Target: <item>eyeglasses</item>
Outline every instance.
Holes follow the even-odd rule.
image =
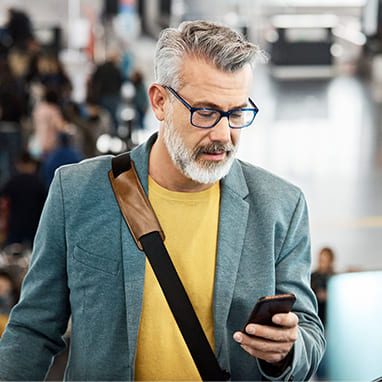
[[[227,117],[230,129],[240,129],[251,125],[259,109],[251,99],[248,100],[253,108],[243,108],[233,109],[226,112],[217,109],[205,107],[199,108],[193,107],[186,101],[172,88],[168,86],[163,86],[168,90],[190,111],[190,123],[195,127],[208,129],[216,126],[223,117]]]

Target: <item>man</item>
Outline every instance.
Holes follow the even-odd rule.
[[[252,79],[251,66],[258,49],[231,29],[208,22],[196,21],[181,24],[178,29],[167,29],[162,33],[157,46],[155,64],[156,82],[148,89],[152,108],[160,124],[159,132],[130,154],[166,236],[166,246],[221,366],[229,371],[233,380],[258,380],[265,378],[277,380],[308,379],[314,372],[321,358],[324,346],[322,327],[316,313],[316,301],[309,285],[310,253],[306,205],[300,190],[260,169],[234,159],[240,135],[240,128],[251,124],[258,109],[248,97]],[[70,356],[65,378],[72,380],[197,380],[199,376],[152,271],[143,253],[138,250],[122,218],[107,176],[111,166],[111,157],[101,157],[57,170],[42,217],[29,273],[25,282],[20,302],[14,310],[0,348],[0,379],[42,379],[53,356],[64,347],[61,338],[71,313],[73,322]],[[258,296],[292,292],[298,297],[292,313],[275,315],[272,320],[280,326],[247,325],[245,333],[241,332]]]
[[[118,108],[121,102],[121,89],[123,82],[123,76],[119,67],[120,55],[115,49],[108,52],[107,58],[105,62],[97,66],[91,77],[90,84],[92,95],[97,100],[97,104],[101,106],[109,112],[113,123],[114,132],[117,132],[118,126]]]
[[[319,251],[318,258],[318,266],[316,270],[312,273],[311,278],[311,285],[312,289],[316,295],[318,303],[318,314],[324,326],[325,326],[326,322],[327,291],[328,284],[329,280],[335,273],[334,269],[335,255],[333,250],[329,247],[324,247]]]

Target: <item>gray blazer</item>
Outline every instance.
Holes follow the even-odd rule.
[[[72,318],[72,331],[69,360],[66,372],[66,380],[133,380],[137,337],[141,311],[145,268],[145,255],[138,250],[121,215],[106,174],[111,167],[111,156],[103,156],[60,168],[56,173],[44,208],[35,242],[30,268],[23,285],[20,301],[12,311],[9,324],[0,343],[0,380],[43,380],[54,355],[63,349],[64,343],[61,337],[65,332],[70,314]],[[230,173],[222,180],[218,248],[214,295],[215,353],[222,367],[230,371],[233,380],[261,380],[263,372],[258,362],[244,351],[232,338],[233,332],[242,328],[257,298],[264,295],[291,292],[298,296],[294,310],[299,318],[299,335],[294,347],[293,361],[279,380],[303,380],[312,376],[321,358],[325,344],[322,326],[316,314],[316,300],[310,288],[310,245],[306,203],[299,189],[261,169],[235,159]],[[156,135],[131,152],[142,183],[147,193],[148,163],[149,154]]]

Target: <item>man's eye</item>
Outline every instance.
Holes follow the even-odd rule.
[[[207,118],[211,118],[216,116],[216,112],[215,111],[205,110],[201,110],[197,111],[197,113],[200,117]]]
[[[243,116],[243,112],[238,110],[239,111],[236,111],[230,114],[230,118],[235,119],[241,119]]]

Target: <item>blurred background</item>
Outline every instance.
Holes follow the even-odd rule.
[[[27,267],[35,230],[54,170],[60,165],[107,153],[119,153],[142,142],[157,129],[158,125],[149,107],[146,91],[153,78],[153,58],[156,39],[163,28],[177,25],[183,20],[202,19],[220,21],[238,30],[267,53],[268,63],[257,63],[251,94],[260,110],[253,125],[242,132],[239,158],[264,168],[302,188],[309,206],[312,241],[312,285],[318,297],[322,318],[327,321],[329,346],[327,358],[316,378],[365,380],[382,376],[382,340],[375,336],[381,308],[373,299],[363,299],[365,294],[382,290],[382,255],[382,0],[209,0],[2,0],[0,4],[0,249],[0,311],[5,317],[18,297],[20,284]],[[338,345],[353,336],[360,326],[358,314],[352,314],[348,306],[359,307],[367,317],[369,353],[357,341],[352,349],[352,368],[346,367],[346,349]]]

